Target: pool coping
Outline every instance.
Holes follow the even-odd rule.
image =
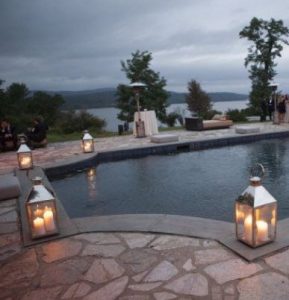
[[[89,167],[93,164],[118,160],[143,157],[149,155],[156,155],[172,153],[180,151],[194,151],[253,142],[265,139],[271,139],[283,137],[289,137],[289,131],[281,131],[277,132],[254,134],[248,134],[240,136],[231,136],[219,138],[205,139],[201,139],[193,141],[168,143],[160,145],[150,145],[133,148],[113,150],[81,155],[56,164],[44,166],[45,172],[39,167],[26,171],[15,170],[20,181],[23,192],[19,199],[19,208],[21,217],[23,242],[24,246],[28,246],[77,234],[92,232],[116,231],[139,232],[150,232],[182,235],[201,238],[207,238],[215,240],[227,247],[248,261],[252,261],[276,251],[289,246],[289,217],[278,222],[277,238],[275,242],[253,249],[236,240],[235,233],[235,226],[233,223],[204,218],[186,216],[159,214],[130,214],[120,215],[98,216],[70,219],[58,198],[56,197],[58,209],[59,208],[60,234],[39,240],[31,240],[29,233],[25,210],[25,195],[31,187],[31,183],[30,179],[38,175],[44,177],[46,183],[51,189],[52,187],[46,175],[49,177],[57,176],[80,169],[84,169]]]
[[[259,133],[226,136],[226,137],[211,138],[205,139],[200,138],[198,139],[187,141],[182,141],[160,144],[150,144],[132,148],[126,148],[110,150],[105,150],[92,153],[81,154],[76,157],[69,158],[64,161],[42,165],[48,177],[54,177],[59,176],[82,169],[89,168],[91,165],[96,164],[121,160],[128,159],[139,158],[151,155],[161,155],[186,151],[196,151],[221,147],[250,143],[267,139],[284,138],[289,137],[289,130],[282,130],[282,131]]]

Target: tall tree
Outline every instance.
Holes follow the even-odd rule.
[[[164,122],[166,118],[166,112],[168,93],[163,89],[166,85],[166,80],[158,73],[151,69],[150,65],[152,58],[152,54],[147,51],[140,52],[138,49],[135,53],[132,53],[132,58],[121,62],[122,71],[125,72],[126,76],[130,82],[141,82],[146,84],[146,89],[140,93],[140,107],[146,109],[151,110],[155,110],[157,118],[161,121]],[[136,103],[131,87],[121,84],[117,88],[117,106],[120,110],[118,117],[120,120],[132,122],[134,113],[137,109]]]
[[[271,80],[272,82],[276,73],[277,75],[275,68],[277,64],[273,61],[278,57],[281,57],[281,53],[283,49],[282,44],[288,44],[288,40],[286,39],[289,35],[289,29],[284,25],[282,20],[278,20],[272,19],[268,21],[254,17],[248,26],[244,27],[242,31],[239,34],[240,38],[245,38],[253,43],[248,49],[248,54],[245,60],[245,67],[249,67],[249,77],[252,83],[250,95],[250,104],[254,109],[262,114],[261,107],[262,101],[267,100],[271,94],[271,90],[269,86]]]
[[[189,92],[186,97],[186,101],[188,105],[188,110],[199,115],[199,116],[204,118],[211,109],[212,107],[210,98],[206,92],[202,90],[202,89],[199,83],[195,80],[191,80],[188,84],[188,90]]]

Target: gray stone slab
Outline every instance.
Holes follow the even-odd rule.
[[[7,175],[0,175],[0,201],[3,200],[14,198],[17,198],[20,194],[21,193],[19,181],[18,181],[17,177],[14,176],[10,174],[5,174]]]
[[[283,220],[278,222],[277,235],[276,240],[271,243],[262,246],[257,248],[252,248],[236,239],[235,235],[232,235],[226,238],[220,238],[219,241],[224,245],[248,261],[253,261],[259,258],[289,246],[289,218]]]
[[[167,233],[174,234],[205,238],[216,239],[224,238],[233,234],[234,232],[234,224],[227,222],[209,219],[193,217],[169,215],[151,214],[135,214],[133,215],[123,215],[103,216],[83,218],[76,218],[74,221],[80,232],[99,231],[128,231],[151,232]]]

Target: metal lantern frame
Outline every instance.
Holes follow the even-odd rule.
[[[144,83],[140,82],[134,82],[130,84],[130,86],[132,89],[135,95],[135,98],[137,106],[137,110],[138,118],[136,122],[135,120],[136,132],[136,136],[137,138],[141,138],[146,137],[144,121],[141,120],[140,105],[140,100],[139,102],[140,95],[140,91],[146,87],[146,86]]]
[[[274,241],[276,237],[277,225],[277,200],[261,185],[261,177],[257,176],[250,177],[250,184],[240,196],[235,200],[235,221],[236,235],[237,239],[251,247],[254,248],[267,244]]]
[[[32,151],[26,144],[24,140],[22,140],[19,148],[17,152],[17,156],[18,166],[20,170],[32,169],[33,167],[33,160]]]
[[[94,140],[93,138],[88,131],[89,130],[85,130],[84,133],[82,140],[82,148],[84,153],[89,153],[94,152]]]
[[[56,203],[56,199],[53,192],[43,185],[41,177],[37,177],[32,180],[33,181],[33,185],[27,197],[25,204],[30,233],[32,239],[36,239],[58,234],[59,232],[58,215]]]

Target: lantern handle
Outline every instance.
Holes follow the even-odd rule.
[[[250,171],[251,177],[259,177],[261,179],[263,178],[265,174],[265,170],[264,166],[260,163],[259,163],[255,164],[255,165],[251,167]]]

